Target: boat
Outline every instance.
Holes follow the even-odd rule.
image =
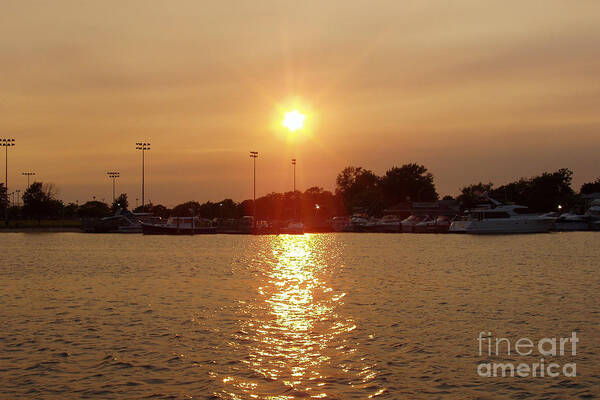
[[[371,232],[371,233],[375,232],[379,232],[381,220],[373,217],[368,219],[368,220],[365,224],[360,227],[360,232]]]
[[[565,213],[558,215],[554,226],[554,230],[559,231],[585,231],[590,229],[590,216],[583,215],[572,213]]]
[[[416,233],[426,233],[433,232],[435,229],[435,219],[427,215],[422,218],[420,222],[419,222],[413,226],[413,232]]]
[[[517,205],[500,205],[493,208],[482,210],[473,210],[469,213],[469,217],[465,224],[465,232],[471,234],[488,234],[523,233],[541,233],[548,232],[553,228],[556,218],[552,216],[532,213],[528,207]]]
[[[280,233],[283,234],[287,234],[300,235],[304,234],[304,224],[300,222],[291,222],[285,227],[280,228]]]
[[[127,210],[118,209],[112,217],[111,216],[98,219],[85,219],[82,223],[82,229],[88,233],[142,233],[142,222],[161,224],[161,217],[155,217],[150,213],[133,213]]]
[[[401,221],[402,231],[406,233],[410,233],[414,231],[414,226],[421,222],[423,218],[419,216],[413,215],[412,215],[407,218]]]
[[[448,233],[466,233],[466,227],[469,222],[470,215],[467,213],[463,214],[455,217],[451,223],[450,224],[448,231]]]
[[[170,217],[165,224],[147,223],[142,223],[142,231],[144,235],[184,235],[207,234],[214,234],[217,232],[217,228],[208,220],[203,219],[199,217]]]
[[[433,218],[428,218],[419,223],[414,226],[414,232],[423,233],[444,233],[448,232],[450,225],[450,217],[443,215]]]
[[[594,199],[591,203],[589,208],[585,214],[589,219],[589,229],[594,230],[600,230],[600,199]]]
[[[379,221],[377,227],[377,232],[388,233],[393,233],[402,232],[402,219],[396,215],[385,215]]]
[[[369,219],[367,215],[365,214],[355,214],[351,217],[350,222],[346,228],[345,227],[345,231],[352,232],[361,232],[363,231],[363,227],[368,223],[369,223]]]
[[[435,228],[434,226],[435,233],[447,233],[449,229],[451,223],[451,219],[449,216],[445,215],[441,215],[436,218],[435,223]]]
[[[342,232],[346,230],[350,223],[350,218],[349,218],[345,216],[337,216],[339,217],[334,217],[330,220],[330,224],[332,228],[335,232]]]

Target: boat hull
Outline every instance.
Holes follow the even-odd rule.
[[[554,219],[547,219],[543,218],[535,219],[500,219],[477,221],[471,221],[465,226],[466,233],[473,234],[503,234],[526,233],[545,233],[550,231],[553,227],[554,223]]]
[[[186,235],[209,234],[214,234],[218,231],[216,227],[193,227],[195,228],[187,227],[175,227],[156,225],[142,224],[142,231],[144,235]]]

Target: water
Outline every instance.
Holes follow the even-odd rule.
[[[65,398],[282,399],[320,398],[339,399],[592,398],[600,394],[600,253],[598,232],[510,236],[339,234],[292,236],[222,236],[167,237],[134,235],[44,234],[1,234],[0,239],[0,398],[61,399]],[[490,357],[478,355],[478,332],[489,331],[496,337],[521,338],[564,337],[575,331],[580,339],[576,354],[556,358],[560,363],[577,362],[577,377],[479,377],[476,366]],[[530,358],[512,356],[502,359],[531,362]]]

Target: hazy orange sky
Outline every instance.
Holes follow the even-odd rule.
[[[15,137],[17,146],[9,150],[9,189],[24,188],[26,180],[20,173],[31,169],[40,180],[55,183],[63,200],[85,202],[93,196],[110,200],[113,192],[106,171],[119,170],[118,192],[127,192],[132,204],[139,195],[141,164],[135,141],[146,140],[153,144],[147,159],[147,200],[170,205],[189,199],[218,201],[228,196],[238,201],[252,196],[250,149],[259,151],[257,193],[292,190],[292,171],[289,158],[297,158],[298,189],[320,186],[333,190],[337,173],[348,164],[366,167],[382,175],[390,166],[419,161],[432,171],[439,194],[456,194],[461,186],[482,180],[501,184],[514,179],[564,167],[575,170],[574,188],[599,176],[598,153],[600,142],[600,2],[596,1],[235,1],[17,1],[3,1],[0,17],[0,137]],[[291,138],[278,126],[281,111],[294,106],[308,113],[308,130]],[[1,153],[0,174],[4,177],[4,157]]]

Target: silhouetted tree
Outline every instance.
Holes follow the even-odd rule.
[[[479,183],[470,185],[465,187],[461,188],[461,193],[456,200],[460,203],[462,208],[465,209],[472,208],[476,204],[481,202],[483,194],[487,192],[488,193],[492,189],[493,185],[491,182],[486,184],[479,182]]]
[[[581,186],[580,193],[583,194],[588,194],[600,192],[600,178],[595,179],[597,180],[591,182],[585,183]]]
[[[69,203],[68,205],[64,206],[63,210],[63,214],[64,218],[68,219],[75,218],[79,216],[78,211],[79,207],[77,204],[73,203]]]
[[[0,210],[4,210],[7,206],[8,208],[8,199],[7,192],[6,188],[3,183],[0,183]]]
[[[168,218],[171,214],[171,210],[164,206],[164,205],[159,204],[153,206],[150,212],[155,216],[164,218]]]
[[[370,170],[363,169],[362,167],[355,167],[351,166],[346,168],[339,173],[336,179],[336,191],[344,200],[348,212],[352,213],[355,208],[359,207],[369,209],[381,208],[381,197],[380,178]]]
[[[122,193],[114,200],[112,205],[111,208],[113,213],[120,209],[125,210],[127,210],[129,205],[126,193]]]
[[[546,172],[539,176],[535,177],[530,180],[530,192],[527,201],[529,207],[537,211],[544,212],[556,210],[558,205],[569,207],[573,204],[575,195],[571,185],[573,173],[570,169],[563,168],[551,173]]]
[[[188,217],[192,215],[191,209],[196,216],[200,216],[205,217],[205,216],[200,214],[199,211],[201,207],[200,203],[193,201],[189,201],[178,205],[173,208],[172,213],[173,216],[184,217]]]
[[[34,218],[40,220],[43,218],[53,218],[60,215],[63,205],[62,201],[57,200],[54,198],[55,194],[54,186],[50,184],[45,185],[40,182],[34,182],[25,192],[23,196],[23,214],[28,217]]]
[[[546,172],[540,175],[528,179],[522,178],[518,180],[501,186],[497,188],[492,188],[492,184],[479,184],[468,186],[462,189],[462,193],[457,199],[462,202],[464,208],[469,208],[481,198],[477,199],[477,194],[488,191],[490,197],[502,202],[510,202],[518,204],[526,205],[535,211],[542,212],[546,212],[556,210],[558,205],[565,207],[569,207],[573,205],[575,200],[575,195],[570,185],[573,173],[568,169],[559,169],[558,171],[550,173]]]
[[[89,201],[81,205],[78,209],[78,214],[80,217],[95,218],[99,218],[106,217],[111,215],[111,211],[109,207],[106,203],[98,201]]]
[[[427,201],[436,201],[439,197],[434,186],[433,176],[424,166],[414,163],[406,164],[400,167],[394,167],[388,170],[381,180],[384,197],[386,205],[391,206],[398,203],[406,201],[414,201],[418,202]]]

